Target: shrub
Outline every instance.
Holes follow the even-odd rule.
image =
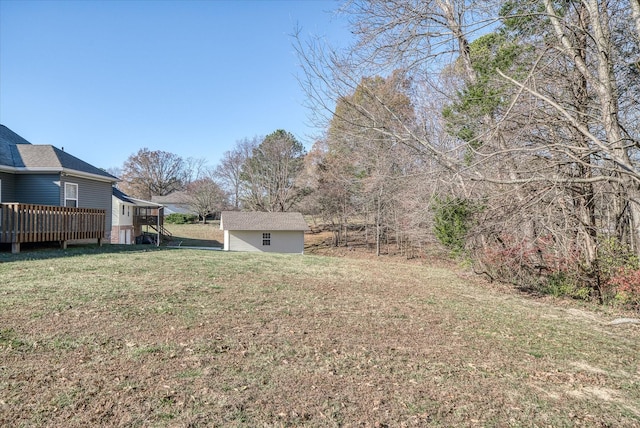
[[[640,304],[640,262],[634,251],[626,244],[613,237],[609,237],[600,240],[598,251],[598,265],[600,281],[600,286],[599,290],[601,303],[621,303],[637,305]]]
[[[196,222],[197,216],[193,214],[188,214],[172,213],[165,217],[165,222],[171,224],[187,224]]]
[[[517,237],[505,234],[497,234],[490,239],[486,239],[484,245],[475,252],[474,256],[476,264],[482,267],[482,271],[489,275],[493,280],[513,284],[519,288],[560,297],[564,296],[582,299],[587,299],[591,294],[590,282],[588,276],[580,260],[580,254],[577,248],[560,248],[551,236],[540,236],[533,240],[522,237]]]
[[[591,295],[591,288],[584,285],[586,282],[579,280],[581,279],[578,271],[567,271],[569,270],[550,273],[545,279],[541,287],[541,292],[557,297],[568,297],[583,300],[588,300]]]
[[[471,219],[473,214],[476,210],[472,202],[467,199],[447,197],[443,199],[436,197],[432,203],[432,208],[435,212],[434,219],[434,232],[437,239],[444,245],[457,254],[461,253],[464,249],[466,235],[471,226]]]
[[[640,269],[632,269],[624,267],[619,269],[617,273],[608,280],[607,284],[607,288],[609,296],[613,296],[613,302],[636,307],[640,307]]]
[[[598,242],[597,258],[592,264],[587,264],[579,247],[574,244],[558,242],[551,236],[540,236],[533,240],[499,233],[485,238],[482,246],[478,246],[473,254],[476,271],[486,274],[494,280],[513,284],[518,287],[558,297],[567,297],[583,300],[595,299],[604,304],[622,304],[640,308],[640,261],[634,251],[629,246],[612,237],[601,237]]]

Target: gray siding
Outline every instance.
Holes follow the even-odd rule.
[[[284,253],[303,253],[304,249],[304,232],[300,231],[229,231],[228,238],[228,248],[226,240],[227,236],[225,234],[225,249],[233,251],[254,251]],[[271,233],[271,245],[267,246],[262,245],[262,232],[267,232]]]
[[[112,198],[112,183],[96,181],[84,178],[69,176],[62,177],[58,174],[12,174],[0,173],[2,189],[1,197],[3,202],[17,202],[31,204],[64,206],[64,182],[74,183],[78,185],[78,207],[87,208],[104,209],[106,213],[106,222],[105,226],[106,238],[110,236],[112,224],[111,208]]]
[[[78,207],[83,208],[89,208],[102,209],[106,210],[106,225],[107,239],[110,235],[112,226],[112,187],[111,183],[96,181],[78,177],[70,176],[63,176],[58,189],[58,200],[55,205],[64,205],[64,183],[74,183],[78,185]]]
[[[60,191],[59,182],[60,176],[57,174],[31,174],[29,175],[15,175],[15,198],[14,202],[33,204],[52,205],[60,205]]]
[[[0,202],[16,202],[15,189],[15,175],[6,173],[0,173]]]

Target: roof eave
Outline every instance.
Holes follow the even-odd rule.
[[[88,178],[96,180],[105,182],[114,183],[121,181],[119,178],[112,176],[109,177],[97,174],[90,173],[71,169],[61,168],[61,174],[69,176],[75,176],[83,178]]]
[[[222,230],[236,231],[250,231],[254,232],[258,231],[267,232],[271,231],[276,232],[281,231],[279,232],[290,231],[296,231],[305,232],[311,230],[307,227],[303,228],[302,226],[298,227],[278,227],[276,228],[267,226],[263,227],[255,227],[251,228],[243,227],[235,227],[233,225]],[[220,228],[222,229],[222,224]]]
[[[159,207],[164,207],[164,205],[149,201],[135,198],[131,197],[128,198],[135,204],[139,206],[156,207],[161,208]]]
[[[0,165],[0,171],[18,174],[43,174],[58,173],[62,175],[81,177],[106,182],[113,183],[121,181],[116,177],[107,177],[102,175],[58,167],[13,167],[5,165]]]

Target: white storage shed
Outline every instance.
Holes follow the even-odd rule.
[[[224,211],[221,215],[220,227],[224,232],[224,251],[254,251],[284,253],[304,253],[304,233],[309,230],[308,226],[301,213],[291,212],[246,212]]]

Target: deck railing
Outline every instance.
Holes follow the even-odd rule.
[[[20,252],[20,243],[59,241],[65,247],[68,240],[97,239],[100,245],[105,236],[106,210],[98,209],[65,207],[17,203],[1,203],[0,208],[0,243],[12,243],[12,252]]]
[[[158,215],[138,215],[134,216],[134,225],[156,225],[160,223],[164,223],[163,222],[161,217],[160,219]]]

